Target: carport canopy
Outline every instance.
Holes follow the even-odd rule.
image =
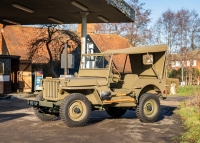
[[[81,49],[82,54],[86,53],[86,40],[85,40],[87,32],[87,28],[86,23],[108,23],[133,22],[135,17],[135,11],[123,0],[0,0],[0,23],[5,24],[19,24],[26,25],[31,24],[29,25],[38,24],[67,24],[82,23]],[[65,59],[67,63],[67,46],[65,46],[65,52],[66,54]],[[67,65],[65,63],[65,74],[67,74]],[[86,59],[82,59],[83,61]]]
[[[64,24],[81,23],[82,21],[82,17],[80,12],[87,12],[88,16],[87,17],[87,23],[104,23],[108,22],[112,23],[117,22],[115,23],[126,22],[134,22],[135,13],[133,9],[123,0],[0,0],[0,23],[5,24],[20,24],[24,25],[31,24],[61,24],[66,23]]]

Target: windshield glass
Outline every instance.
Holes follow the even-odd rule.
[[[110,57],[109,55],[103,56],[104,55],[100,56],[96,56],[92,55],[93,56],[89,55],[91,56],[83,56],[82,58],[81,67],[79,68],[84,69],[95,69],[108,68],[109,66],[110,61]]]

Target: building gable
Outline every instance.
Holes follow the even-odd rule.
[[[130,47],[131,45],[126,38],[124,38],[116,34],[90,34],[88,35],[87,36],[87,43],[91,42],[94,43],[94,53],[104,52],[104,51],[117,49],[121,49]],[[125,54],[123,55],[116,55],[113,57],[113,61],[117,68],[120,72],[123,72],[123,69],[126,74],[131,72],[131,67],[129,58],[127,58],[127,62],[126,64],[125,71],[124,68],[124,64],[126,60],[126,56]],[[89,51],[88,49],[87,47],[87,51]]]

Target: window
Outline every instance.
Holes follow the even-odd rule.
[[[153,55],[151,54],[145,54],[147,55],[143,55],[143,64],[146,65],[152,65],[153,63]]]
[[[83,59],[85,59],[85,63],[86,64],[82,63],[81,68],[84,69],[84,68],[89,69],[105,68],[108,68],[108,65],[110,61],[110,56],[102,56],[90,55],[88,56],[83,56]]]
[[[181,65],[180,61],[176,61],[176,65],[174,66],[178,67],[181,67]]]
[[[174,61],[171,62],[171,67],[174,67],[172,68],[176,67],[176,62]]]
[[[0,74],[3,74],[4,72],[4,63],[2,62],[0,62]]]
[[[0,74],[10,74],[11,72],[11,59],[0,59]]]
[[[193,60],[193,65],[191,66],[197,66],[197,61],[195,60]]]
[[[190,61],[185,62],[187,63],[187,66],[190,66]]]

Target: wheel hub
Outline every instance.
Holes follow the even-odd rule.
[[[152,111],[152,106],[147,106],[147,110],[150,111]]]
[[[145,102],[143,110],[145,115],[150,118],[154,116],[158,110],[155,100],[151,99],[149,99]]]
[[[85,110],[86,112],[86,106],[83,101],[79,100],[76,100],[72,102],[69,108],[68,114],[71,120],[75,121],[79,121],[83,119],[85,117],[86,113]]]
[[[81,110],[80,109],[76,107],[74,110],[75,113],[77,114],[81,113]]]

